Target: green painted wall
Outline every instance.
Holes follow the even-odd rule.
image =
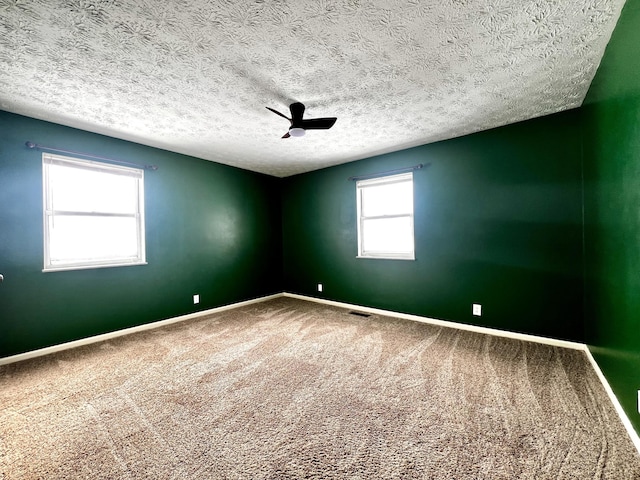
[[[582,304],[582,198],[579,112],[571,111],[450,140],[283,179],[283,214],[284,287],[287,291],[368,306],[568,340],[583,341]],[[419,164],[430,163],[429,167],[414,174],[416,261],[357,259],[355,185],[347,177]],[[479,318],[471,315],[472,302],[483,304],[483,316]],[[324,283],[324,293],[316,292],[316,283]]]
[[[640,387],[640,31],[640,0],[628,0],[582,108],[584,131],[585,209],[585,250],[586,254],[585,311],[586,339],[593,354],[637,431],[640,432],[640,418],[637,407],[637,391]]]
[[[0,112],[0,271],[6,278],[0,286],[0,357],[9,355],[282,291],[281,271],[280,180],[270,177],[198,159],[3,112]],[[160,170],[145,174],[147,259],[149,265],[43,273],[42,192],[41,153],[24,147],[27,140],[46,145],[122,159],[141,164],[157,164]],[[192,296],[195,292],[201,294],[201,304],[193,305]]]

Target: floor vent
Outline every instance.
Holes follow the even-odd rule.
[[[354,311],[350,311],[349,314],[358,316],[363,317],[368,317],[372,316],[370,314]]]

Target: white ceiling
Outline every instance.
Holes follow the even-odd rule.
[[[282,177],[503,125],[580,106],[591,82],[625,0],[253,0],[0,0],[0,109]],[[288,115],[288,105],[297,100],[307,105],[306,117],[339,117],[333,129],[310,131],[302,138],[280,139],[290,124],[264,108],[270,106]]]

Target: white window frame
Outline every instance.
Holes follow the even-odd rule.
[[[135,168],[46,153],[42,154],[43,166],[43,212],[44,262],[43,272],[138,265],[146,265],[144,206],[144,169]],[[136,218],[137,252],[135,256],[120,257],[98,260],[89,260],[85,259],[65,262],[61,261],[52,262],[50,254],[50,239],[51,235],[49,230],[50,220],[60,216],[118,217]],[[135,179],[137,190],[135,213],[94,212],[57,210],[54,208],[52,190],[49,180],[49,168],[52,164],[98,172],[127,176]]]
[[[364,217],[362,208],[363,198],[363,193],[368,187],[394,183],[407,182],[411,183],[412,195],[412,203],[413,201],[413,172],[391,175],[356,181],[357,211],[358,220],[357,224],[358,252],[357,258],[395,259],[408,260],[415,260],[415,240],[413,203],[411,213],[402,213],[386,215]],[[383,218],[410,218],[412,249],[410,252],[387,251],[364,251],[363,225],[366,219],[381,219]]]

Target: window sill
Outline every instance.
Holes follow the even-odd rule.
[[[45,273],[62,271],[96,269],[103,268],[123,267],[143,265],[149,264],[146,261],[144,262],[119,263],[107,264],[87,265],[65,266],[45,268],[41,272]]]
[[[411,257],[402,257],[380,256],[376,256],[366,255],[362,256],[358,255],[360,256],[356,256],[356,258],[361,259],[368,259],[389,260],[396,260],[415,261],[415,256]]]

